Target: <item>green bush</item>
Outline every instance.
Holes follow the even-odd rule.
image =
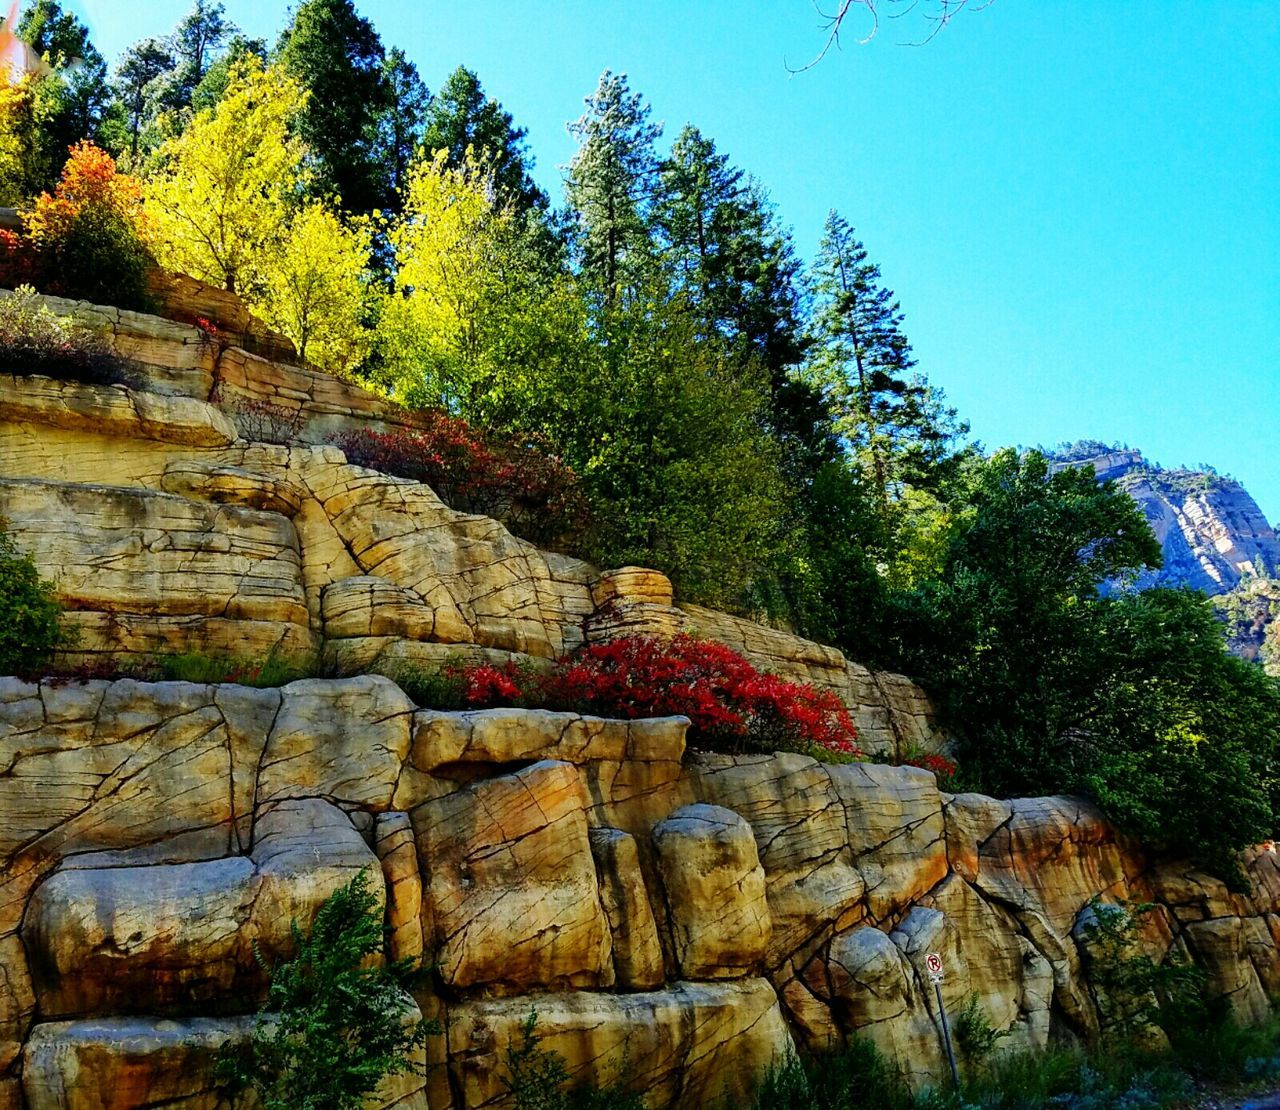
[[[11,538],[0,529],[0,674],[28,673],[39,668],[65,640],[59,625],[62,607],[56,599],[53,584],[42,580],[32,557],[19,553]]]
[[[882,1110],[910,1110],[918,1103],[894,1067],[868,1039],[855,1038],[843,1049],[806,1062],[791,1054],[767,1070],[754,1102],[755,1110],[851,1110],[864,1107]]]
[[[20,375],[35,375],[90,384],[138,384],[138,376],[127,361],[115,354],[101,335],[70,318],[58,315],[48,308],[30,286],[21,286],[11,295],[0,299],[0,371]]]
[[[1099,999],[1104,1034],[1130,1044],[1142,1043],[1154,1029],[1204,1029],[1211,1010],[1204,998],[1205,972],[1172,952],[1164,962],[1158,963],[1142,950],[1139,938],[1139,920],[1155,908],[1154,904],[1104,903],[1095,897],[1091,902],[1081,930],[1092,984]]]
[[[240,657],[227,654],[186,653],[154,656],[142,669],[155,681],[182,681],[198,683],[231,683],[260,688],[278,687],[315,674],[314,662],[310,659],[289,657],[273,651],[263,658]]]
[[[430,1034],[441,1032],[437,1022],[407,1020],[415,1005],[404,984],[414,970],[412,960],[379,965],[370,961],[384,952],[383,918],[366,871],[361,871],[352,881],[332,894],[321,907],[306,937],[295,920],[291,925],[296,952],[292,959],[274,967],[265,1007],[247,1043],[223,1050],[214,1075],[234,1090],[253,1089],[265,1110],[359,1110],[384,1077],[413,1072],[412,1054]]]
[[[507,1046],[505,1055],[507,1071],[501,1078],[511,1097],[514,1110],[644,1110],[645,1103],[639,1094],[628,1089],[629,1067],[625,1055],[617,1067],[618,1079],[604,1087],[587,1084],[571,1085],[565,1059],[555,1052],[542,1048],[536,1031],[537,1009],[531,1009],[520,1030],[520,1041]]]
[[[963,509],[951,523],[939,575],[891,598],[892,618],[886,622],[900,650],[892,666],[920,677],[937,695],[959,746],[960,764],[976,789],[998,796],[1068,793],[1091,795],[1116,824],[1156,847],[1193,856],[1227,879],[1239,880],[1233,854],[1274,832],[1275,757],[1280,743],[1280,687],[1259,670],[1228,655],[1208,600],[1190,591],[1117,592],[1109,587],[1159,563],[1160,549],[1136,503],[1111,483],[1099,485],[1090,469],[1052,472],[1042,455],[1003,451],[973,467]]]

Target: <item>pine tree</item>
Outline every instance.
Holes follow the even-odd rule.
[[[594,93],[586,98],[587,112],[568,128],[580,145],[569,166],[566,195],[577,219],[582,272],[610,306],[617,301],[620,292],[635,284],[654,261],[656,252],[650,219],[653,198],[658,182],[659,164],[654,147],[662,127],[649,121],[651,110],[640,94],[631,92],[625,75],[604,71]]]
[[[520,216],[532,211],[545,212],[550,206],[549,197],[531,178],[532,160],[526,141],[527,130],[514,125],[513,118],[498,101],[486,95],[475,72],[460,65],[450,76],[429,105],[422,146],[428,155],[442,149],[448,151],[447,164],[457,169],[466,163],[468,148],[486,164],[504,203]]]
[[[156,38],[148,38],[134,44],[126,50],[116,68],[114,85],[117,98],[123,110],[127,133],[128,151],[131,159],[137,159],[143,132],[157,109],[156,82],[171,72],[175,65],[175,59],[166,42]]]
[[[189,107],[194,92],[218,57],[221,50],[237,33],[237,26],[226,18],[223,4],[217,0],[195,0],[193,8],[179,23],[170,37],[170,47],[175,57],[175,95],[182,106]]]
[[[291,24],[281,35],[278,50],[280,64],[311,94],[298,122],[299,134],[319,161],[313,188],[318,197],[336,193],[347,212],[368,213],[388,205],[392,199],[378,154],[379,121],[389,105],[382,43],[371,22],[358,14],[350,0],[305,0],[296,9]]]
[[[904,487],[935,488],[945,478],[955,439],[967,432],[935,388],[920,374],[911,372],[917,364],[903,326],[904,316],[893,292],[883,282],[880,271],[846,220],[833,211],[828,215],[815,266],[817,305],[814,322],[814,350],[808,370],[811,382],[824,390],[836,415],[836,427],[884,508],[901,497]]]
[[[387,90],[387,105],[379,120],[379,144],[385,170],[393,197],[392,206],[399,212],[403,203],[403,193],[412,161],[420,147],[432,99],[413,62],[409,60],[402,49],[396,47],[387,52],[383,65],[383,75]]]

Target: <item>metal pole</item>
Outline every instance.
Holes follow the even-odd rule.
[[[938,978],[934,983],[943,1033],[945,1046],[954,1086],[957,1092],[960,1088],[960,1080],[952,1043],[941,987],[941,982]]]

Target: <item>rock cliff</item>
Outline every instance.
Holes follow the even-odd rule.
[[[55,309],[93,323],[136,365],[139,387],[90,385],[0,374],[0,519],[56,587],[77,637],[64,662],[194,651],[260,657],[272,652],[319,658],[326,673],[394,673],[406,664],[436,665],[448,656],[552,658],[582,644],[630,632],[669,635],[684,628],[725,641],[765,668],[833,690],[850,706],[865,748],[882,752],[937,748],[944,743],[926,695],[902,676],[871,673],[835,650],[718,612],[679,604],[663,575],[636,567],[604,572],[582,561],[535,548],[493,520],[451,510],[425,485],[350,465],[329,439],[356,430],[411,426],[413,416],[360,388],[315,370],[270,360],[217,342],[198,328],[127,311],[45,298]]]
[[[1114,480],[1138,502],[1162,547],[1163,568],[1139,576],[1137,588],[1187,586],[1210,595],[1223,622],[1230,650],[1246,660],[1260,662],[1272,673],[1280,676],[1280,538],[1249,493],[1237,481],[1206,470],[1166,469],[1147,461],[1139,451],[1086,441],[1049,453],[1056,466],[1091,465],[1100,480]]]
[[[799,755],[733,757],[686,751],[683,717],[628,723],[525,709],[451,713],[418,710],[389,679],[364,676],[259,690],[225,684],[0,680],[0,1108],[223,1107],[209,1074],[219,1045],[245,1036],[266,984],[254,945],[269,959],[289,950],[289,922],[307,923],[327,894],[362,870],[374,877],[387,915],[392,957],[422,957],[435,968],[414,999],[447,1030],[429,1041],[420,1074],[387,1086],[377,1105],[440,1109],[505,1105],[505,1050],[535,1006],[539,1033],[578,1080],[612,1081],[625,1062],[653,1108],[748,1104],[760,1072],[794,1046],[825,1047],[855,1032],[870,1037],[915,1081],[936,1078],[944,1066],[938,1016],[923,961],[933,951],[945,960],[944,1001],[957,1011],[974,992],[989,1019],[1016,1047],[1044,1047],[1051,1035],[1089,1039],[1104,1020],[1078,928],[1094,896],[1156,903],[1142,943],[1156,959],[1175,951],[1196,960],[1239,1018],[1260,1019],[1280,984],[1280,864],[1267,850],[1246,856],[1253,895],[1231,895],[1218,881],[1121,838],[1088,806],[1069,798],[997,799],[940,793],[928,771],[871,764],[828,766]]]
[[[269,958],[289,950],[291,920],[306,926],[328,893],[363,871],[376,880],[394,957],[419,957],[435,968],[414,1001],[447,1030],[428,1043],[419,1074],[386,1086],[377,1105],[440,1109],[503,1106],[505,1051],[534,1006],[544,1046],[563,1055],[574,1078],[609,1082],[624,1063],[653,1108],[748,1104],[759,1073],[793,1046],[824,1047],[854,1033],[870,1037],[914,1080],[936,1076],[944,1065],[935,1000],[926,987],[925,954],[943,954],[949,1007],[977,993],[989,1020],[1017,1047],[1044,1047],[1051,1034],[1090,1039],[1104,1019],[1078,927],[1093,897],[1154,902],[1144,943],[1156,959],[1175,951],[1196,960],[1241,1019],[1261,1018],[1280,987],[1280,867],[1271,851],[1249,852],[1250,897],[1121,837],[1087,805],[1069,798],[1003,800],[941,793],[929,772],[874,763],[830,766],[796,754],[730,756],[686,751],[684,719],[625,722],[530,710],[442,713],[416,707],[386,674],[453,655],[534,661],[626,632],[695,631],[727,642],[765,668],[833,690],[852,708],[864,748],[887,757],[944,744],[926,695],[901,676],[869,672],[831,648],[679,601],[664,576],[642,568],[601,569],[521,542],[495,521],[451,511],[425,486],[350,465],[328,437],[363,427],[398,427],[412,418],[344,381],[216,343],[197,328],[111,309],[62,304],[96,321],[141,368],[136,389],[0,375],[0,517],[56,585],[78,637],[62,662],[188,651],[312,655],[331,676],[272,689],[170,682],[0,678],[0,1110],[226,1106],[209,1075],[220,1045],[245,1037],[266,985],[254,946]]]
[[[1280,576],[1280,539],[1248,492],[1236,480],[1205,470],[1167,469],[1147,461],[1137,449],[1109,447],[1101,443],[1083,442],[1049,454],[1057,465],[1092,466],[1100,480],[1115,480],[1141,507],[1163,549],[1164,566],[1141,579],[1140,586],[1188,586],[1212,595],[1227,593],[1248,578]]]

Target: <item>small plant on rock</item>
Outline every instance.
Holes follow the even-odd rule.
[[[384,953],[383,917],[366,872],[361,871],[352,881],[332,894],[322,905],[308,935],[293,921],[294,958],[274,967],[266,1004],[248,1042],[223,1049],[214,1073],[234,1090],[254,1089],[264,1110],[359,1110],[385,1077],[414,1072],[413,1054],[439,1026],[434,1022],[411,1019],[415,1004],[403,985],[413,970],[411,960],[382,965],[374,961]]]
[[[58,622],[63,609],[56,599],[53,584],[41,579],[37,567],[30,556],[19,553],[13,541],[0,526],[0,674],[26,673],[43,663],[65,639]]]
[[[128,362],[115,353],[100,334],[70,318],[53,313],[30,286],[23,286],[0,300],[0,371],[23,376],[42,376],[61,380],[103,385],[112,384],[139,385],[139,378]]]
[[[558,1053],[543,1048],[536,1032],[537,1010],[532,1008],[521,1025],[519,1042],[508,1045],[506,1052],[507,1073],[501,1077],[516,1110],[645,1110],[641,1095],[627,1088],[629,1067],[625,1054],[618,1070],[619,1078],[604,1087],[582,1084],[571,1086],[566,1061]]]
[[[964,1007],[958,1013],[955,1020],[955,1037],[960,1053],[971,1067],[980,1066],[990,1057],[1001,1039],[1009,1036],[1010,1030],[999,1031],[995,1029],[982,1006],[979,994],[975,992],[969,996]]]

